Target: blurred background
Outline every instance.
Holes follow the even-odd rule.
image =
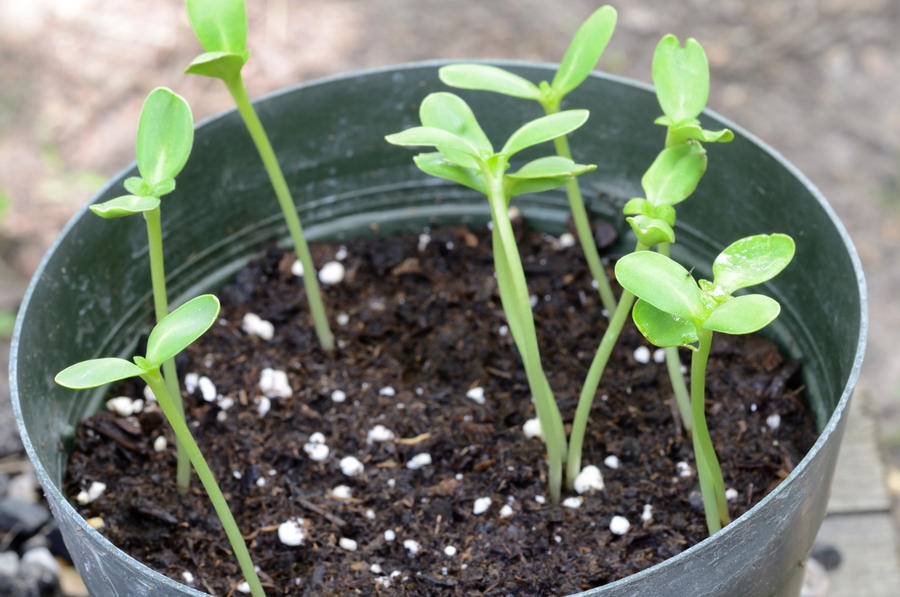
[[[900,0],[632,0],[618,3],[619,24],[598,69],[650,82],[650,56],[663,33],[696,37],[706,49],[713,78],[709,106],[758,136],[789,159],[820,188],[850,231],[866,270],[872,321],[868,353],[853,405],[864,446],[854,457],[872,472],[861,485],[838,477],[834,493],[875,492],[863,510],[882,514],[886,522],[900,492],[900,357],[895,343],[900,319],[900,253]],[[187,97],[198,120],[230,107],[230,99],[219,81],[183,75],[182,70],[200,50],[188,24],[182,0],[0,0],[0,425],[0,463],[22,456],[8,408],[7,346],[16,307],[40,258],[67,220],[115,173],[133,161],[136,124],[142,101],[153,87],[167,85]],[[434,58],[510,58],[558,62],[576,28],[600,3],[591,1],[485,0],[247,0],[252,57],[243,71],[251,97],[317,77],[388,64]],[[896,579],[896,544],[889,533],[876,550],[889,556],[885,567],[869,573]]]

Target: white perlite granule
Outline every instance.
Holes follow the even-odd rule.
[[[392,529],[389,529],[385,530],[383,535],[386,542],[393,542],[396,538],[396,533]]]
[[[242,319],[242,330],[249,335],[254,335],[266,341],[272,340],[274,336],[274,325],[270,322],[253,313],[247,312]]]
[[[281,370],[276,370],[272,368],[264,368],[260,373],[259,389],[268,397],[286,398],[292,396],[292,390],[288,381],[286,372]]]
[[[567,508],[574,509],[580,508],[584,500],[585,499],[579,496],[572,496],[574,497],[569,497],[563,500],[562,505]]]
[[[781,422],[781,418],[779,414],[774,414],[766,417],[766,423],[769,428],[774,431],[779,428]]]
[[[455,556],[457,552],[457,548],[455,546],[451,545],[447,545],[443,550],[446,556],[451,557]]]
[[[430,453],[419,453],[415,455],[407,462],[406,467],[411,470],[417,470],[429,465],[433,462]]]
[[[485,513],[489,509],[491,505],[492,501],[490,497],[480,497],[475,500],[473,506],[473,514],[478,515]]]
[[[306,538],[306,532],[305,528],[307,524],[305,520],[301,518],[292,518],[287,521],[282,523],[278,526],[277,533],[279,541],[284,544],[290,546],[298,546],[303,544]]]
[[[358,543],[354,540],[346,537],[341,537],[339,540],[339,546],[343,549],[349,551],[356,551],[358,547]]]
[[[346,399],[346,393],[343,391],[338,389],[331,392],[331,400],[336,403],[343,403]]]
[[[730,501],[734,501],[738,498],[739,494],[737,490],[732,488],[725,489],[725,496],[726,500]]]
[[[588,465],[583,468],[574,481],[574,488],[577,493],[582,494],[594,490],[599,491],[604,489],[604,483],[601,471],[595,465]]]
[[[631,525],[628,520],[624,517],[616,515],[612,517],[609,526],[611,532],[616,535],[624,535],[629,529]]]
[[[479,386],[469,389],[466,394],[466,397],[478,404],[481,405],[485,404],[485,398],[484,389]]]
[[[529,419],[523,424],[523,431],[527,438],[540,438],[542,435],[542,430],[540,421],[536,416],[535,418]]]
[[[76,497],[76,501],[81,505],[85,505],[92,502],[101,496],[108,486],[104,482],[93,481],[87,490],[82,490]]]
[[[664,348],[657,348],[653,353],[653,360],[657,363],[661,363],[665,362],[666,358],[666,353]]]
[[[395,439],[395,434],[391,430],[380,424],[378,424],[367,432],[367,443],[392,441],[391,440]]]
[[[618,469],[620,464],[619,458],[615,455],[608,455],[604,460],[604,465],[612,469]]]
[[[645,504],[641,516],[641,520],[645,522],[651,521],[653,517],[652,512],[652,504]]]
[[[153,446],[154,452],[163,452],[167,447],[167,439],[163,436],[159,436],[154,440]]]
[[[319,272],[319,278],[322,283],[330,285],[340,283],[345,278],[345,269],[344,265],[337,261],[331,261],[322,266]]]
[[[365,469],[363,463],[353,456],[348,456],[341,459],[340,463],[340,467],[343,474],[350,477],[354,477],[362,475]]]
[[[403,546],[407,551],[409,556],[413,557],[417,555],[421,549],[420,543],[415,540],[411,539],[403,540]]]
[[[645,346],[640,346],[634,350],[633,354],[635,359],[638,363],[645,364],[649,363],[651,359],[651,354],[649,349]]]
[[[203,400],[207,402],[213,402],[217,396],[216,388],[212,381],[207,376],[201,376],[198,381],[198,387],[201,393]]]
[[[337,486],[332,489],[331,493],[334,498],[341,499],[350,499],[352,496],[352,491],[350,487],[342,484]]]
[[[501,518],[506,518],[510,517],[514,514],[514,510],[511,505],[505,503],[502,507],[499,513]]]

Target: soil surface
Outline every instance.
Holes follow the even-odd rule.
[[[666,366],[652,358],[644,364],[639,346],[654,350],[629,323],[616,347],[593,408],[583,462],[600,467],[606,488],[581,495],[581,507],[553,506],[547,498],[543,443],[523,433],[525,421],[535,416],[524,372],[500,307],[487,232],[447,227],[424,237],[385,238],[315,248],[317,264],[340,259],[347,273],[343,281],[325,288],[340,349],[331,357],[319,350],[308,318],[301,280],[290,272],[294,257],[275,248],[243,270],[221,292],[222,318],[180,361],[180,371],[209,377],[216,389],[206,402],[200,388],[184,394],[190,425],[226,495],[271,595],[509,595],[566,594],[610,582],[673,556],[706,536],[691,445],[673,423]],[[97,480],[108,485],[98,499],[79,509],[86,518],[103,517],[105,536],[131,554],[182,583],[189,573],[196,588],[219,595],[234,594],[242,577],[218,521],[197,481],[184,501],[175,493],[173,434],[152,401],[137,416],[124,418],[102,410],[81,425],[65,489],[73,498]],[[707,413],[727,486],[738,493],[730,503],[733,518],[752,506],[790,472],[816,438],[795,363],[785,362],[773,345],[756,337],[716,336],[708,370]],[[581,384],[606,323],[578,247],[564,248],[553,237],[519,230],[545,368],[565,419],[570,421]],[[292,395],[265,400],[258,384],[266,367],[286,371]],[[275,325],[270,342],[242,331],[242,319],[252,312]],[[303,531],[303,546],[288,546],[279,538],[291,520]],[[356,477],[344,474],[342,458],[353,456],[364,468]],[[316,432],[329,450],[324,460],[311,459]],[[626,518],[631,528],[619,536],[609,529],[614,515]],[[143,388],[123,383],[114,393],[141,399]],[[394,438],[373,442],[369,433],[382,424]],[[158,436],[168,437],[168,448],[155,451]],[[410,467],[425,454],[431,458],[420,468]]]

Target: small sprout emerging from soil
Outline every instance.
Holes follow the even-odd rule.
[[[215,322],[219,312],[219,301],[215,296],[206,294],[192,299],[162,318],[150,332],[145,356],[134,356],[132,361],[119,358],[102,358],[79,362],[56,374],[55,381],[60,385],[74,389],[91,388],[134,377],[140,377],[151,387],[164,414],[199,477],[222,524],[243,573],[252,590],[254,597],[264,597],[264,593],[243,538],[236,524],[223,495],[208,465],[168,389],[160,369],[164,363],[173,358],[198,338]]]
[[[498,67],[476,64],[459,64],[442,67],[439,71],[440,78],[447,85],[459,88],[489,91],[515,97],[537,101],[548,115],[558,113],[564,97],[579,86],[588,76],[600,58],[612,35],[617,21],[617,12],[610,6],[603,6],[597,10],[580,26],[564,56],[552,82],[543,81],[537,85],[519,76]],[[615,308],[616,302],[599,255],[588,214],[577,181],[573,178],[565,183],[571,211],[578,236],[592,275],[597,284],[604,307],[611,313]],[[562,135],[553,139],[557,155],[570,160],[572,156],[566,136]]]
[[[231,95],[259,154],[274,190],[294,245],[295,252],[305,272],[316,272],[295,204],[274,151],[262,124],[251,103],[245,87],[241,72],[250,55],[246,45],[248,25],[244,0],[187,0],[186,5],[190,23],[204,51],[193,60],[184,72],[221,79]],[[318,340],[324,351],[331,353],[334,349],[334,338],[329,326],[316,275],[304,275],[303,281]]]
[[[617,278],[621,286],[639,298],[634,308],[633,317],[636,326],[649,341],[658,346],[685,346],[693,350],[691,366],[691,411],[694,451],[708,529],[712,535],[730,520],[719,463],[708,432],[705,416],[705,369],[714,332],[745,334],[755,332],[772,322],[780,313],[780,305],[772,298],[759,294],[732,295],[737,290],[765,282],[775,276],[789,264],[795,252],[794,240],[785,234],[760,235],[743,238],[726,247],[713,262],[713,281],[703,280],[695,281],[690,272],[664,255],[648,251],[641,251],[627,255],[618,261],[615,268]]]

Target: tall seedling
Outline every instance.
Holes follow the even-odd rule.
[[[459,88],[490,91],[510,96],[537,101],[548,115],[559,112],[563,98],[583,82],[597,63],[612,35],[617,19],[617,12],[610,6],[603,6],[592,14],[579,28],[562,60],[559,68],[551,83],[543,81],[538,85],[508,71],[494,66],[475,64],[459,64],[442,67],[438,75],[445,84]],[[572,215],[578,237],[592,276],[596,282],[604,308],[611,314],[615,311],[616,303],[609,281],[602,264],[577,180],[573,178],[566,183],[566,188]],[[552,139],[558,156],[572,159],[567,137],[565,135]]]
[[[145,101],[140,115],[136,144],[137,164],[141,176],[126,179],[124,185],[129,194],[89,207],[93,212],[104,218],[117,218],[142,213],[146,222],[153,296],[156,320],[161,321],[168,313],[168,306],[162,240],[160,207],[161,197],[175,189],[175,178],[185,165],[193,145],[193,121],[190,108],[184,99],[167,88],[157,88],[150,93]],[[183,419],[183,407],[174,356],[162,364],[164,375],[177,411]],[[178,442],[176,482],[179,493],[186,495],[190,480],[190,460],[182,445]]]
[[[219,79],[223,81],[231,95],[261,158],[274,190],[293,242],[295,252],[303,267],[303,281],[318,340],[324,351],[333,352],[334,340],[327,318],[312,258],[292,196],[269,139],[249,99],[243,80],[241,71],[249,56],[246,44],[248,28],[244,0],[187,0],[186,4],[190,23],[205,52],[195,58],[185,72]]]
[[[522,359],[540,423],[547,451],[549,492],[554,503],[559,502],[567,444],[560,412],[542,365],[525,276],[508,211],[510,199],[519,194],[544,191],[567,184],[574,176],[593,170],[596,166],[575,164],[570,158],[555,156],[544,157],[526,163],[514,173],[507,173],[510,158],[522,150],[559,137],[579,128],[588,118],[587,110],[569,110],[541,117],[523,125],[513,133],[499,151],[495,150],[482,130],[470,108],[462,99],[452,93],[432,93],[425,98],[420,107],[421,125],[386,137],[390,143],[407,146],[434,146],[438,152],[420,154],[414,157],[415,164],[426,173],[457,182],[486,195],[490,206],[494,262],[501,302],[511,332]]]

